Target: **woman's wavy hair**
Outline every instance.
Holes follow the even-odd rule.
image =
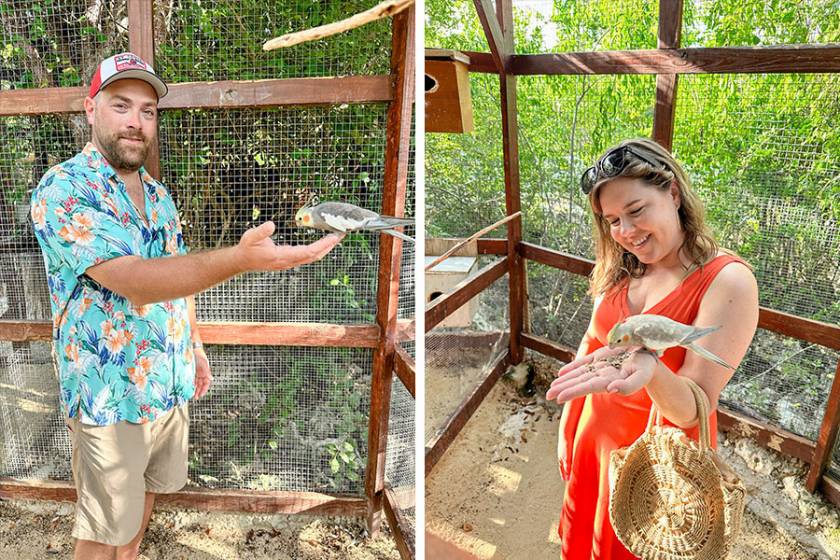
[[[634,157],[618,175],[601,179],[596,182],[588,196],[594,219],[595,266],[590,278],[590,294],[594,297],[605,293],[611,289],[645,273],[646,267],[637,257],[620,246],[611,236],[609,222],[602,216],[598,198],[599,187],[618,177],[641,179],[650,186],[667,192],[673,182],[679,191],[680,203],[678,214],[685,240],[680,248],[694,266],[701,266],[718,253],[718,245],[705,221],[703,204],[693,191],[687,173],[668,151],[650,139],[637,138],[623,141],[606,152],[622,146],[629,146],[646,156],[653,155],[652,161],[663,163],[656,167]]]

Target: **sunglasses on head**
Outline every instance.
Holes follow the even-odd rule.
[[[648,164],[655,168],[663,167],[663,164],[654,162],[654,158],[645,156],[638,151],[629,146],[621,146],[608,152],[594,165],[585,170],[581,177],[580,183],[583,193],[588,195],[592,190],[597,182],[602,179],[616,177],[624,170],[630,161],[631,156]]]

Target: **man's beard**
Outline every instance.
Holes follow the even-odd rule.
[[[143,137],[142,133],[117,132],[109,134],[94,127],[94,134],[98,142],[100,150],[108,161],[115,170],[133,172],[139,170],[145,161],[151,144],[151,139]],[[134,147],[127,146],[125,141],[121,138],[130,138],[143,140],[141,145]]]

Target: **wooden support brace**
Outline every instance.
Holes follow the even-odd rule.
[[[377,309],[376,322],[380,329],[380,338],[374,352],[371,388],[367,465],[365,479],[365,493],[367,501],[367,527],[370,535],[376,535],[380,530],[385,473],[386,450],[397,327],[398,297],[402,243],[399,239],[383,234],[380,237],[379,267],[377,279]],[[391,71],[395,83],[393,100],[388,110],[382,209],[380,213],[399,217],[404,214],[406,193],[415,79],[415,11],[413,6],[398,14],[393,21]]]
[[[806,481],[806,488],[813,493],[818,487],[826,467],[831,458],[840,428],[840,359],[837,365],[832,385],[828,398],[825,412],[814,451]]]

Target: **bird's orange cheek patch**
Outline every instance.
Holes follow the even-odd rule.
[[[303,221],[305,224],[309,224],[311,221],[311,219],[309,215],[306,215],[303,217]]]

